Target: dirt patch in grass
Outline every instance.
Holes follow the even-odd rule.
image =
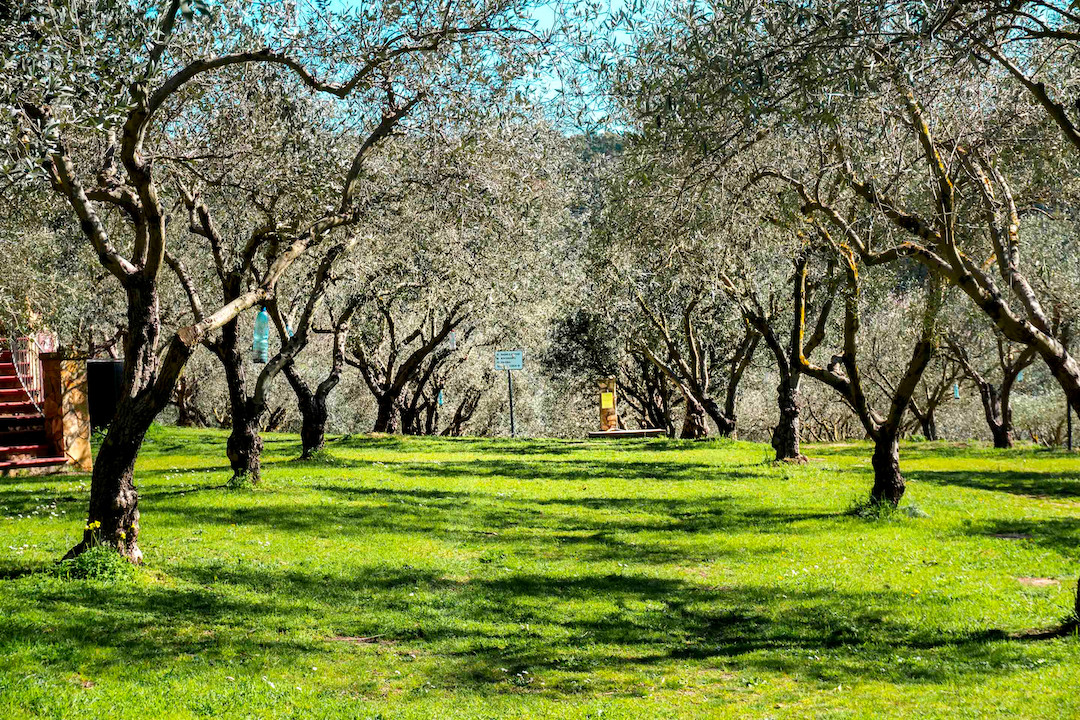
[[[339,635],[328,638],[335,642],[342,642],[354,644],[367,644],[386,643],[391,641],[383,640],[384,635],[362,636],[349,636]]]

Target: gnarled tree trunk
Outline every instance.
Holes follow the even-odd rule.
[[[1009,449],[1013,447],[1013,440],[1011,427],[1003,425],[991,426],[991,431],[994,449]]]
[[[1036,351],[1032,348],[1026,348],[1014,362],[999,343],[999,363],[1002,373],[1002,380],[1000,386],[995,385],[979,372],[963,348],[957,342],[951,342],[953,351],[960,359],[978,390],[985,417],[995,448],[1006,449],[1013,447],[1013,431],[1011,401],[1011,393],[1018,376],[1034,359]]]
[[[686,411],[680,435],[681,439],[702,439],[708,436],[708,431],[705,412],[701,405],[688,393],[684,393]]]
[[[722,415],[723,423],[714,415],[713,418],[721,435],[727,437],[734,436],[737,425],[737,409],[738,387],[752,360],[761,336],[760,332],[748,327],[738,345],[729,363],[724,407]]]
[[[883,433],[876,438],[872,461],[872,465],[874,472],[874,482],[871,492],[871,503],[880,504],[888,503],[894,506],[898,505],[906,489],[905,480],[900,471],[898,438],[895,434]]]
[[[720,410],[719,406],[715,401],[710,398],[705,398],[700,404],[700,406],[714,422],[721,437],[731,437],[736,429],[736,422],[734,416],[729,416]]]
[[[227,453],[233,473],[233,483],[248,481],[257,485],[261,480],[261,454],[264,447],[260,432],[263,409],[250,399],[246,399],[237,407],[233,407],[232,422],[232,430],[227,441]]]
[[[777,394],[779,417],[771,439],[776,461],[806,462],[806,457],[801,454],[800,439],[801,430],[799,402],[800,385],[803,372],[802,365],[824,339],[827,320],[831,312],[836,280],[830,282],[831,289],[825,292],[813,334],[808,338],[804,338],[809,296],[806,280],[808,256],[801,253],[794,259],[795,272],[792,279],[792,326],[786,348],[773,328],[774,318],[767,313],[760,299],[754,291],[740,292],[730,280],[725,281],[725,287],[730,295],[739,302],[744,321],[757,332],[745,359],[748,364],[759,338],[764,340],[774,357],[779,375]],[[831,277],[834,264],[830,263],[829,272]]]
[[[344,365],[344,348],[352,317],[360,302],[359,298],[353,297],[335,321],[331,368],[325,379],[313,391],[300,374],[291,358],[285,362],[282,369],[297,398],[302,421],[301,432],[302,453],[300,459],[309,459],[325,446],[326,427],[328,420],[328,397],[340,381]]]
[[[232,483],[247,481],[257,485],[261,478],[261,454],[263,445],[259,430],[262,411],[248,396],[245,356],[239,345],[238,319],[234,319],[222,327],[221,338],[213,348],[223,367],[230,402],[231,432],[227,442],[227,454],[233,474]]]
[[[395,433],[397,430],[397,417],[396,408],[398,399],[389,392],[377,398],[377,414],[373,430],[374,432],[387,433]]]
[[[1003,406],[1001,394],[995,386],[985,381],[977,383],[986,419],[993,441],[994,447],[1000,449],[1007,449],[1013,446],[1011,418],[1006,419],[1006,414],[1003,410]]]
[[[425,434],[429,436],[438,435],[439,413],[437,400],[428,404],[424,410],[424,421],[423,425]]]
[[[309,459],[316,453],[324,448],[325,442],[326,427],[328,420],[328,412],[326,398],[314,395],[309,403],[300,403],[299,407],[301,413],[302,423],[301,428],[302,458]]]
[[[310,459],[325,446],[325,434],[328,418],[327,397],[329,390],[324,394],[320,391],[312,392],[298,372],[292,362],[287,362],[283,369],[287,379],[297,398],[298,409],[301,416],[301,459]]]
[[[176,382],[192,350],[177,337],[173,338],[163,359],[159,362],[155,352],[160,326],[156,285],[152,279],[132,275],[125,287],[128,298],[128,335],[125,342],[124,391],[95,460],[92,476],[87,524],[82,540],[65,554],[67,558],[74,557],[98,543],[111,545],[132,562],[140,562],[143,555],[137,544],[139,532],[138,494],[134,481],[135,462],[150,425],[170,400]]]
[[[938,441],[940,437],[936,423],[935,409],[931,409],[918,418],[923,435],[927,441]]]
[[[772,433],[771,444],[775,452],[775,460],[780,461],[798,461],[805,462],[805,456],[801,455],[800,440],[800,414],[798,405],[799,389],[799,374],[786,378],[782,378],[777,387],[779,412],[778,422]]]
[[[674,398],[667,376],[646,358],[631,351],[632,364],[625,364],[621,367],[617,380],[617,387],[622,403],[632,408],[638,415],[641,427],[663,429],[669,437],[675,437],[676,428],[672,418],[672,408]],[[620,423],[625,418],[620,413]]]
[[[482,393],[479,389],[473,388],[469,388],[463,393],[463,398],[458,405],[450,421],[447,426],[440,434],[445,437],[458,437],[462,435],[464,424],[470,420],[478,406]]]
[[[195,400],[198,387],[197,383],[191,381],[182,375],[173,394],[172,403],[177,409],[176,426],[181,427],[205,427],[209,424],[205,414],[198,407]]]
[[[73,558],[99,541],[111,544],[130,560],[139,563],[143,556],[137,544],[139,525],[138,494],[134,482],[134,465],[150,423],[141,420],[137,401],[125,397],[118,405],[116,414],[94,461],[87,528],[81,542],[67,552],[65,558]],[[100,528],[90,529],[89,523],[100,522]]]
[[[424,434],[422,424],[421,418],[423,407],[420,403],[419,398],[414,396],[411,400],[402,403],[399,409],[399,426],[402,434],[407,435],[418,436]]]

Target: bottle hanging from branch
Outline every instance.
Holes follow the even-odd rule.
[[[252,363],[264,364],[268,362],[269,339],[269,332],[270,318],[265,308],[261,308],[255,319],[253,338],[252,357]]]

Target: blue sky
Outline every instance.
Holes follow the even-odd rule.
[[[541,71],[535,78],[538,89],[534,99],[542,104],[556,103],[559,99],[559,94],[564,84],[558,73]],[[558,15],[565,7],[572,7],[572,2],[555,0],[549,2],[540,2],[531,9],[530,14],[536,21],[538,30],[549,30],[556,24]],[[576,64],[572,57],[559,58],[559,71],[564,79],[569,74],[579,73],[578,82],[588,87],[592,85],[592,73],[586,66]],[[381,4],[387,0],[329,0],[329,7],[340,10],[357,9],[366,5]],[[606,0],[606,13],[602,13],[600,21],[625,7],[625,0]],[[587,113],[583,113],[590,123],[597,121],[603,124],[603,112],[595,109]],[[616,31],[614,35],[617,41],[626,42],[630,39],[628,33]],[[598,34],[607,31],[597,26],[593,31]],[[585,100],[575,99],[579,109]],[[575,128],[567,127],[567,132],[573,132]],[[313,3],[318,0],[306,0]],[[561,124],[566,124],[565,118]],[[305,0],[298,1],[304,4]]]

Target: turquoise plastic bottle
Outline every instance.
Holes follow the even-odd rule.
[[[264,364],[268,361],[269,339],[269,332],[270,318],[265,308],[261,308],[255,319],[253,338],[252,359],[253,363],[259,363]]]

